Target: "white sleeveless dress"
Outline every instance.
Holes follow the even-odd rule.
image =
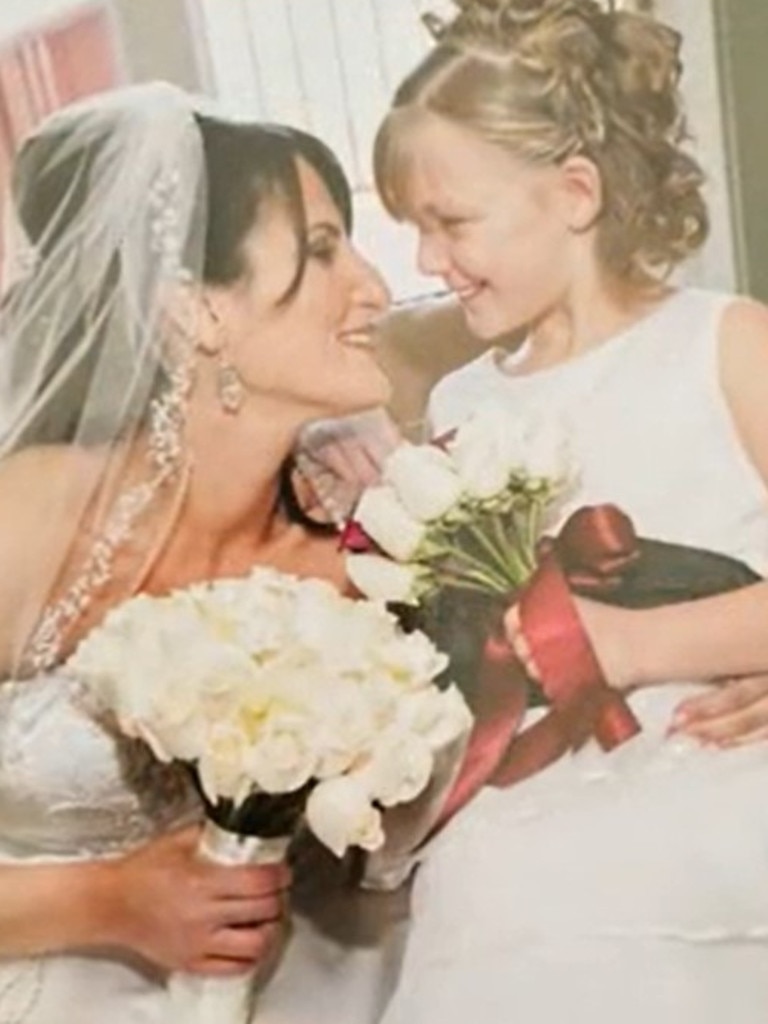
[[[510,1024],[764,1024],[768,1019],[768,744],[723,751],[664,736],[677,703],[707,687],[681,682],[639,691],[630,701],[643,726],[642,734],[609,755],[592,744],[508,790],[486,788],[435,842],[416,878],[411,932],[399,987],[384,1017],[385,1024]],[[707,548],[744,560],[762,574],[768,566],[768,498],[764,485],[741,449],[718,383],[718,324],[730,297],[684,289],[623,334],[567,364],[516,378],[504,372],[500,354],[490,352],[437,385],[430,410],[437,432],[449,429],[480,404],[495,398],[520,408],[569,415],[582,478],[573,506],[611,500],[626,509],[642,535]]]
[[[117,739],[93,721],[81,704],[73,681],[55,673],[24,681],[0,683],[0,865],[32,865],[116,856],[167,829],[199,819],[200,805],[181,771],[157,763],[140,744]],[[254,1019],[259,1024],[375,1024],[394,983],[402,952],[407,893],[366,893],[346,887],[330,857],[308,866],[304,878],[297,877],[297,904],[293,933],[276,973],[259,998]],[[173,1015],[163,976],[138,960],[111,950],[91,950],[86,954],[0,960],[0,1024],[171,1024]]]

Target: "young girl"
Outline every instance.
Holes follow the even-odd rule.
[[[602,8],[592,0],[464,0],[454,21],[437,27],[438,45],[402,85],[376,140],[378,184],[390,212],[418,228],[421,271],[440,277],[461,302],[469,327],[484,340],[525,325],[528,340],[511,356],[494,349],[442,381],[433,392],[429,416],[438,434],[490,400],[567,419],[580,471],[580,484],[567,509],[610,500],[625,509],[642,535],[713,550],[743,560],[763,576],[768,565],[768,310],[745,299],[671,285],[668,272],[703,243],[708,229],[700,169],[681,147],[685,132],[680,110],[678,36],[647,17]],[[436,843],[417,878],[413,927],[400,988],[385,1018],[386,1024],[462,1024],[472,1018],[491,1024],[517,1019],[534,1024],[650,1024],[762,1024],[768,1012],[768,801],[768,756],[760,742],[719,750],[669,732],[674,713],[687,700],[711,702],[726,675],[768,672],[768,587],[760,583],[749,591],[666,609],[634,613],[582,603],[582,613],[610,683],[625,690],[643,729],[639,736],[609,755],[589,745],[510,789],[486,789]],[[507,617],[511,636],[520,645],[520,626],[514,611]]]

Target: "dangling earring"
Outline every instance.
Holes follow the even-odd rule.
[[[217,390],[222,409],[226,414],[235,415],[241,410],[244,398],[244,383],[236,367],[219,353],[217,371]]]
[[[224,329],[220,318],[207,297],[203,295],[203,304],[219,336],[218,343],[210,348],[202,344],[198,344],[201,350],[211,355],[215,354],[217,362],[216,377],[216,387],[220,403],[224,412],[230,415],[236,415],[241,409],[245,395],[245,388],[243,380],[238,370],[223,354],[225,346]]]

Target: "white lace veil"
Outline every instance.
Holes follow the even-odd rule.
[[[166,536],[183,494],[187,470],[182,428],[193,354],[193,333],[169,315],[190,281],[202,279],[206,216],[203,144],[189,95],[163,82],[106,93],[53,114],[24,144],[15,163],[10,200],[15,229],[5,232],[3,266],[12,270],[0,312],[0,473],[26,481],[27,469],[46,483],[30,490],[30,500],[44,501],[47,529],[39,539],[45,565],[26,588],[13,641],[15,673],[44,670],[56,663],[73,632],[83,625],[97,596],[107,589],[110,603],[131,592],[158,543]]]

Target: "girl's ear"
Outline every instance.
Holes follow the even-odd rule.
[[[564,196],[567,222],[571,231],[581,234],[593,227],[603,210],[604,198],[601,174],[596,164],[587,157],[579,155],[569,156],[560,166],[561,182]]]

